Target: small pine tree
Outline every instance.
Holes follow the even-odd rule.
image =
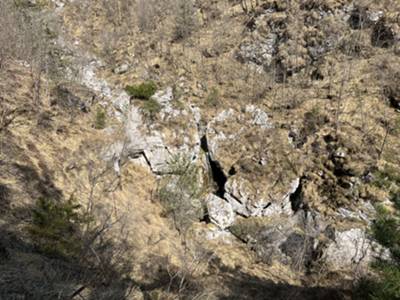
[[[374,264],[373,267],[380,277],[377,279],[366,279],[361,282],[355,294],[355,299],[385,300],[392,299],[400,299],[400,218],[397,210],[394,214],[382,207],[378,207],[377,212],[377,218],[372,226],[372,233],[377,242],[389,249],[392,255],[392,261],[381,260]]]
[[[91,218],[80,212],[81,206],[77,204],[74,198],[62,202],[41,198],[37,202],[32,213],[32,223],[28,229],[37,247],[48,254],[61,256],[67,258],[78,257],[83,248],[82,233],[82,226],[91,222]]]

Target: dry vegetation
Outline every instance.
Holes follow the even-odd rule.
[[[143,82],[156,83],[145,99],[150,100],[157,87],[174,86],[175,105],[184,109],[192,105],[201,108],[202,122],[206,124],[222,111],[231,108],[237,113],[244,112],[246,105],[253,104],[267,111],[276,129],[260,138],[260,132],[250,130],[222,148],[224,155],[220,162],[226,172],[232,167],[243,173],[254,189],[265,188],[264,180],[272,176],[280,177],[276,182],[285,183],[296,177],[302,177],[302,208],[315,210],[335,221],[337,208],[356,209],[364,201],[380,204],[391,198],[398,184],[396,180],[400,162],[400,102],[399,3],[395,1],[359,1],[346,19],[335,15],[352,1],[271,1],[267,0],[215,1],[160,0],[76,1],[65,4],[59,22],[54,22],[54,2],[8,1],[0,1],[0,235],[0,293],[0,300],[23,295],[35,299],[79,299],[128,299],[142,292],[150,299],[264,299],[260,290],[268,290],[267,296],[289,299],[293,294],[310,300],[310,293],[344,300],[341,289],[312,288],[315,283],[300,266],[308,259],[308,239],[299,234],[303,248],[295,253],[294,270],[265,265],[259,257],[248,254],[247,247],[257,255],[260,244],[249,241],[264,225],[256,221],[238,222],[232,230],[241,240],[225,246],[209,244],[199,245],[195,227],[205,220],[202,180],[198,167],[184,162],[160,181],[145,167],[123,162],[121,174],[114,173],[112,164],[102,161],[103,146],[113,144],[115,137],[102,129],[109,127],[122,131],[99,95],[64,74],[65,70],[78,71],[80,57],[73,57],[71,48],[61,49],[55,41],[62,34],[84,50],[91,52],[104,62],[98,74],[116,88],[138,87]],[[93,221],[81,223],[83,230],[74,229],[84,243],[77,253],[68,258],[49,255],[26,229],[34,220],[32,212],[39,198],[62,205],[74,196]],[[258,40],[276,39],[280,44],[274,44],[271,56],[249,58],[240,51]],[[148,123],[156,123],[161,107],[149,101],[143,101],[143,111],[150,116]],[[185,127],[186,120],[176,119],[156,126]],[[230,133],[240,132],[242,125],[233,122],[230,128],[217,128]],[[317,285],[332,283],[341,284],[340,279],[321,278]],[[369,12],[378,12],[385,14],[376,22],[370,21]],[[273,183],[267,190],[282,195],[280,184]],[[256,158],[268,157],[269,164],[263,167]],[[129,68],[119,74],[115,70],[125,63]],[[18,270],[32,265],[32,270],[20,275]],[[247,156],[237,150],[243,145],[247,146]],[[76,219],[68,217],[66,223],[77,223]],[[141,99],[136,88],[133,96]],[[300,283],[311,286],[302,289]]]

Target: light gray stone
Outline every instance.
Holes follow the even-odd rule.
[[[128,72],[129,68],[130,68],[129,64],[125,63],[124,63],[120,65],[115,68],[114,68],[113,72],[116,74],[123,74],[127,72]]]
[[[224,197],[231,205],[235,212],[246,217],[253,216],[266,216],[270,217],[283,215],[290,216],[294,214],[291,208],[290,196],[296,191],[299,186],[300,180],[297,178],[291,182],[288,188],[288,192],[280,199],[266,199],[261,197],[257,197],[258,193],[253,191],[248,188],[246,182],[239,178],[230,178],[226,184],[225,188],[226,192]]]
[[[347,270],[357,268],[367,268],[382,249],[379,245],[371,241],[367,236],[364,230],[359,228],[353,228],[345,231],[337,231],[335,234],[335,241],[333,242],[325,249],[324,254],[325,262],[329,267],[330,270]]]
[[[270,123],[269,118],[267,113],[259,108],[258,108],[253,105],[249,105],[247,106],[246,107],[246,112],[248,112],[252,114],[252,124],[255,125],[259,126],[262,128],[273,128],[273,125]]]
[[[158,91],[151,97],[160,104],[166,106],[170,104],[170,103],[173,99],[173,91],[172,87],[169,87],[164,90]]]
[[[207,206],[209,216],[211,221],[216,225],[222,229],[224,229],[232,225],[235,220],[235,216],[234,212],[230,203],[219,197],[213,194],[209,194],[205,201]]]
[[[239,46],[239,50],[237,54],[239,59],[244,62],[249,63],[254,63],[257,65],[267,66],[271,65],[275,51],[276,42],[277,42],[277,34],[270,33],[265,37],[260,37],[256,35],[250,39],[244,42]]]

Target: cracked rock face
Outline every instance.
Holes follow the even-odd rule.
[[[238,214],[248,217],[251,216],[275,216],[284,215],[289,216],[293,214],[292,207],[291,209],[290,195],[295,192],[299,185],[299,178],[296,178],[289,184],[287,193],[280,198],[278,197],[274,199],[270,198],[265,198],[261,192],[253,194],[252,190],[248,182],[233,179],[228,181],[226,188],[226,192],[224,196]]]
[[[268,117],[267,113],[257,107],[251,105],[241,112],[237,112],[232,109],[222,111],[208,126],[206,134],[207,138],[210,158],[218,163],[221,169],[228,178],[224,188],[225,192],[223,196],[230,204],[235,212],[244,216],[269,216],[277,214],[292,214],[289,196],[299,187],[299,180],[294,168],[296,153],[289,143],[287,136],[282,130],[274,128]]]
[[[308,232],[308,225],[314,226],[316,224],[308,224],[313,221],[303,213],[299,213],[294,216],[289,218],[266,218],[252,217],[240,220],[233,227],[233,232],[236,236],[250,244],[252,249],[254,250],[259,260],[265,263],[270,264],[277,262],[281,263],[285,265],[289,265],[298,270],[306,268],[310,263],[318,245],[316,237],[320,232]]]
[[[195,108],[187,109],[175,109],[172,104],[173,98],[173,92],[172,88],[168,88],[157,92],[153,97],[162,107],[160,124],[146,124],[146,121],[139,107],[130,104],[129,96],[123,90],[112,99],[112,101],[116,116],[124,123],[125,140],[118,143],[110,148],[104,159],[119,161],[124,155],[134,159],[141,159],[144,157],[152,171],[157,174],[165,174],[168,170],[168,164],[173,156],[184,153],[192,160],[196,160],[199,158],[200,146],[200,139],[197,126],[198,120]],[[183,131],[180,126],[169,126],[171,122],[175,123],[180,122],[186,124]]]
[[[342,269],[367,268],[369,264],[373,261],[374,257],[377,257],[382,248],[368,238],[364,230],[358,228],[354,228],[349,230],[336,232],[334,237],[334,241],[328,246],[324,252],[325,261],[329,267],[330,270],[334,270],[341,271]]]

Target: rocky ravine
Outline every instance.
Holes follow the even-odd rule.
[[[184,153],[196,164],[200,165],[210,173],[216,187],[213,192],[204,196],[210,220],[221,232],[231,232],[243,242],[256,244],[255,251],[266,261],[276,260],[284,264],[298,264],[299,257],[298,248],[302,248],[302,267],[308,268],[318,258],[331,271],[347,270],[350,274],[356,269],[365,268],[381,249],[367,237],[366,228],[374,214],[374,209],[368,201],[362,201],[356,209],[343,207],[333,214],[319,211],[304,201],[306,185],[310,177],[302,161],[305,154],[297,146],[292,136],[271,118],[271,112],[256,104],[247,104],[239,111],[235,108],[222,109],[204,124],[205,111],[193,104],[188,103],[179,108],[174,107],[174,87],[167,87],[157,92],[152,98],[162,106],[159,119],[150,125],[141,114],[139,107],[131,104],[130,97],[123,90],[116,88],[96,75],[98,67],[104,65],[92,56],[85,55],[90,63],[83,67],[82,83],[102,95],[110,113],[122,122],[125,132],[123,137],[105,149],[104,159],[113,161],[115,172],[120,173],[121,162],[128,159],[133,163],[146,164],[157,177],[167,173],[169,160],[175,155]],[[321,6],[294,5],[291,9],[282,4],[265,4],[265,8],[258,11],[251,21],[247,35],[235,51],[235,58],[243,63],[262,68],[257,72],[263,72],[278,64],[277,81],[282,81],[305,68],[310,63],[313,67],[313,74],[321,81],[326,74],[324,68],[319,65],[320,58],[336,49],[341,28],[350,26],[357,27],[357,7],[329,3]],[[317,37],[313,25],[319,22],[335,22],[336,30],[323,37]],[[300,28],[292,28],[290,16],[296,9],[304,10],[305,24]],[[383,15],[383,11],[375,10],[363,16],[368,27],[377,26]],[[231,230],[238,223],[258,223],[247,233]],[[291,37],[302,28],[304,32],[297,38],[302,40],[294,51],[288,51],[294,42]],[[338,151],[335,160],[345,160],[347,153]],[[126,73],[128,65],[122,70],[113,71],[117,73]],[[182,128],[173,124],[185,124]],[[396,33],[393,28],[393,40]],[[380,37],[391,39],[387,35]]]
[[[156,191],[159,183],[169,178],[171,160],[182,155],[199,168],[199,181],[203,188],[199,200],[206,209],[202,216],[195,220],[189,240],[201,243],[222,261],[235,267],[251,260],[243,269],[249,271],[253,268],[265,278],[281,279],[268,274],[265,270],[285,270],[285,277],[297,283],[307,274],[337,275],[329,284],[338,285],[345,279],[351,280],[368,271],[368,266],[379,255],[391,256],[369,236],[368,228],[375,217],[375,203],[385,202],[388,195],[371,184],[376,170],[386,163],[396,166],[397,160],[385,157],[380,141],[388,137],[387,153],[398,147],[398,137],[389,130],[384,120],[396,117],[398,95],[396,87],[386,85],[381,93],[381,75],[373,67],[380,66],[383,57],[390,58],[393,66],[398,65],[399,24],[391,8],[386,9],[374,4],[366,10],[347,1],[300,1],[290,5],[284,1],[260,1],[251,14],[243,14],[240,5],[226,1],[221,6],[197,7],[198,13],[203,19],[203,24],[194,35],[200,45],[168,41],[168,53],[158,53],[154,43],[133,64],[120,62],[122,56],[127,61],[134,59],[117,45],[113,53],[119,63],[107,64],[109,57],[101,57],[97,48],[95,29],[92,44],[84,40],[72,20],[77,8],[67,1],[53,1],[56,6],[48,11],[60,18],[62,30],[54,41],[64,59],[73,62],[62,70],[70,81],[78,81],[91,92],[85,95],[60,85],[58,91],[69,96],[72,105],[90,109],[97,102],[107,113],[110,125],[100,132],[107,140],[97,152],[104,162],[112,166],[117,178],[124,178],[124,172],[137,169],[146,174],[146,182],[140,183],[140,173],[133,177],[147,190]],[[155,79],[159,90],[150,98],[161,107],[156,118],[150,118],[144,113],[141,102],[129,96],[123,85]],[[235,46],[220,52],[204,42],[219,20],[232,24],[232,33],[242,32],[233,38]],[[94,26],[116,26],[106,21],[101,7],[89,5],[88,22],[93,21]],[[126,33],[124,42],[130,51],[130,43],[147,46],[135,33]],[[213,89],[206,86],[217,86],[221,91],[216,105],[205,105]],[[177,232],[168,229],[162,234],[172,236],[168,245],[178,243]],[[216,70],[220,66],[221,72],[205,78],[202,71]],[[210,21],[206,18],[207,8],[218,12]],[[121,192],[124,200],[128,200],[133,188]],[[145,203],[148,215],[156,205]],[[186,56],[180,52],[181,47],[190,54]],[[234,77],[243,71],[247,76]],[[228,66],[237,69],[228,73]],[[167,226],[165,219],[159,227]],[[165,248],[162,254],[173,250]]]
[[[294,266],[301,269],[309,267],[315,259],[320,259],[329,271],[336,272],[362,272],[374,258],[380,254],[382,248],[368,238],[365,226],[360,225],[360,221],[367,220],[374,214],[373,208],[366,202],[364,214],[357,215],[345,209],[340,210],[342,219],[354,218],[354,225],[348,224],[346,229],[336,229],[334,220],[302,205],[302,186],[301,169],[289,165],[284,170],[285,160],[291,156],[296,157],[296,152],[289,137],[274,127],[266,112],[252,105],[248,105],[243,112],[238,113],[232,109],[223,111],[201,129],[199,108],[190,107],[185,110],[176,110],[170,106],[173,100],[172,87],[153,96],[163,107],[164,121],[176,118],[183,118],[187,126],[184,130],[145,124],[138,107],[129,104],[129,96],[123,90],[114,90],[95,76],[95,72],[91,70],[85,81],[89,87],[109,91],[103,96],[113,104],[116,116],[123,122],[125,130],[125,138],[105,149],[105,159],[113,161],[115,172],[120,173],[120,162],[129,158],[133,164],[146,164],[155,175],[162,176],[168,169],[168,161],[175,155],[184,153],[188,154],[193,163],[203,164],[204,168],[208,168],[217,187],[215,192],[205,197],[210,220],[221,232],[230,232],[230,228],[238,219],[243,223],[261,220],[260,224],[245,235],[232,231],[242,241],[255,244],[255,251],[267,264],[273,261]],[[253,144],[243,144],[242,141],[248,139],[248,134],[252,134]],[[286,142],[274,149],[277,140]]]

